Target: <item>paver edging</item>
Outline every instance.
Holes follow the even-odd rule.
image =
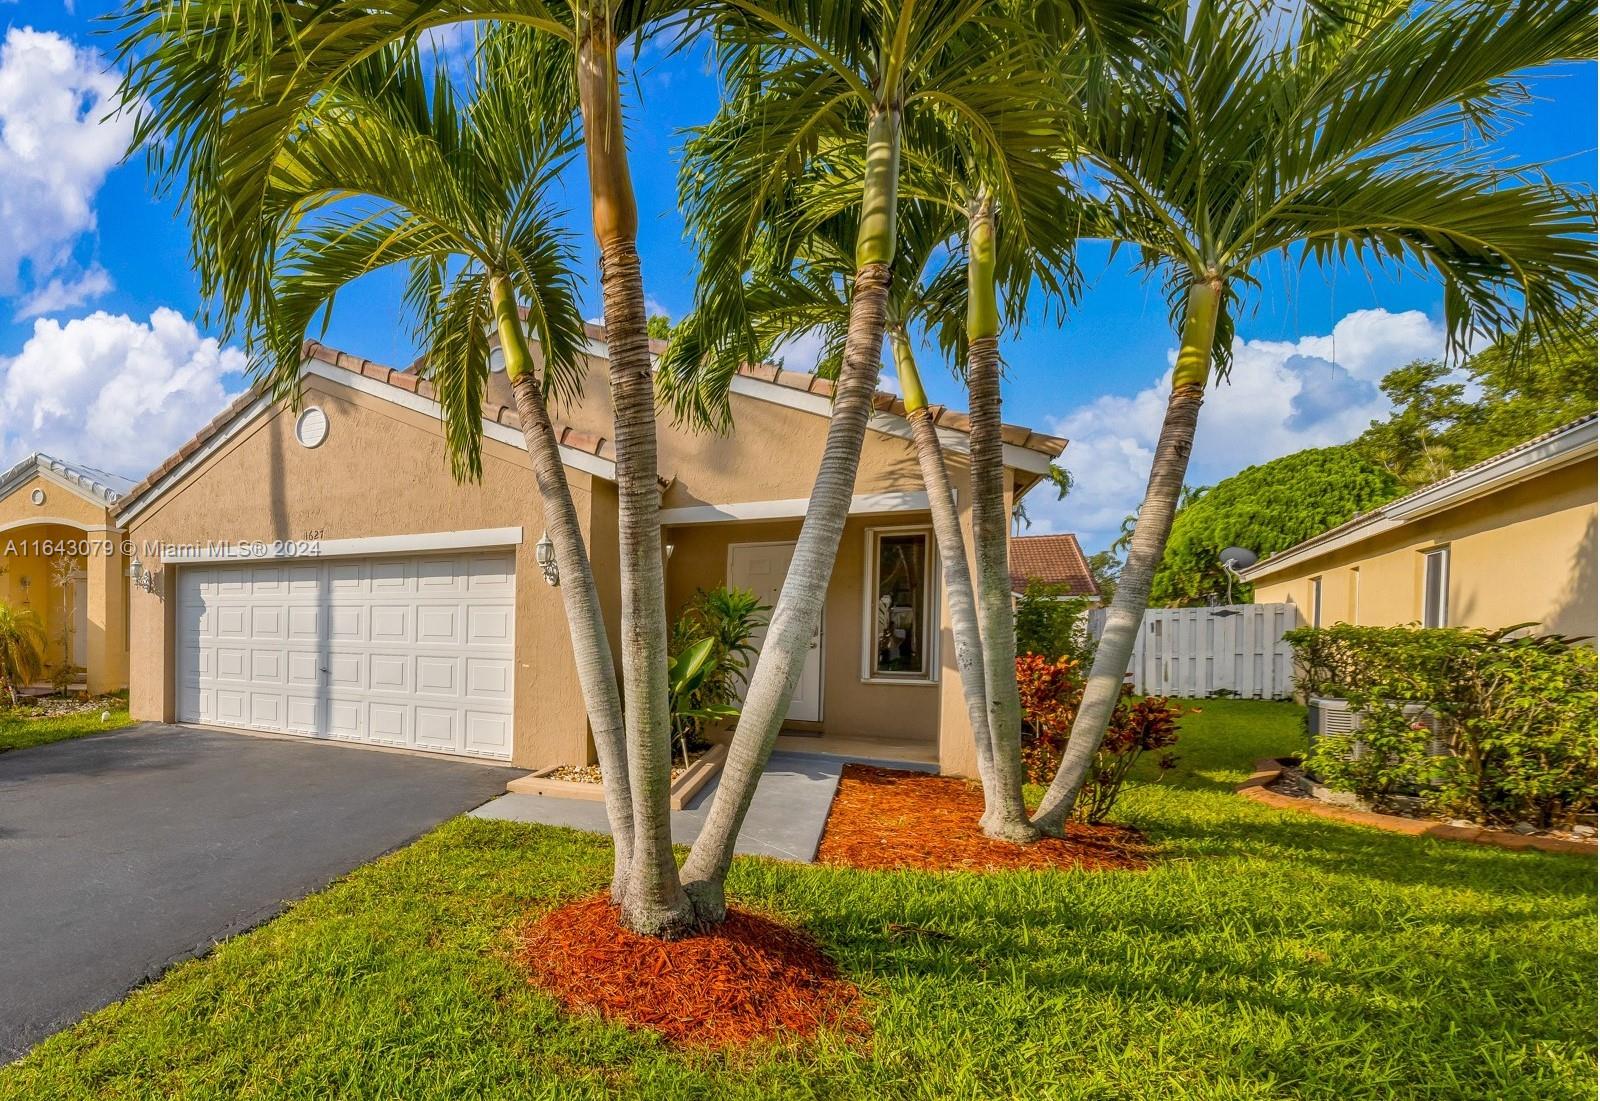
[[[1278,809],[1292,810],[1332,820],[1416,836],[1424,836],[1485,844],[1512,850],[1526,850],[1594,856],[1600,849],[1596,842],[1518,834],[1472,826],[1460,827],[1440,822],[1332,806],[1313,799],[1295,798],[1270,790],[1268,786],[1279,778],[1284,766],[1274,758],[1256,761],[1255,770],[1247,780],[1236,788],[1236,793],[1253,801]]]
[[[556,779],[550,776],[559,766],[553,766],[512,779],[506,786],[507,792],[594,801],[604,801],[604,791],[602,784]],[[727,755],[727,744],[716,744],[673,782],[669,792],[670,809],[683,810],[714,776],[719,773]]]

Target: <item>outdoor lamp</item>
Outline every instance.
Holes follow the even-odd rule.
[[[553,544],[546,531],[535,545],[535,552],[536,560],[542,570],[545,579],[550,586],[560,585],[559,569],[556,563]]]
[[[136,555],[130,562],[128,569],[128,575],[133,585],[147,593],[152,593],[154,589],[155,579],[153,574],[145,568]]]

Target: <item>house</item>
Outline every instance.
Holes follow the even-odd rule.
[[[1546,433],[1260,561],[1240,574],[1253,584],[1256,603],[1293,602],[1307,624],[1421,625],[1499,628],[1532,621],[1540,632],[1593,637],[1596,633],[1596,417],[1591,415]]]
[[[132,482],[102,470],[35,452],[0,474],[0,597],[13,607],[31,609],[41,620],[47,640],[44,655],[46,672],[66,671],[70,682],[82,684],[91,692],[99,693],[126,686],[128,669],[126,558],[111,513]]]
[[[1011,537],[1009,560],[1013,595],[1019,597],[1024,594],[1029,583],[1035,582],[1055,587],[1062,598],[1099,598],[1099,593],[1087,560],[1074,533],[1016,536]]]
[[[244,394],[119,502],[116,517],[138,554],[131,600],[131,708],[136,718],[225,725],[504,760],[529,768],[589,761],[592,753],[561,600],[536,561],[541,505],[503,374],[495,371],[485,400],[483,476],[477,485],[452,480],[432,386],[414,374],[308,342],[298,410],[259,391]],[[975,768],[922,482],[901,404],[879,394],[816,645],[786,720],[786,733],[817,749],[875,747],[885,756],[930,762],[964,775]],[[829,423],[831,383],[764,364],[746,369],[732,381],[734,434],[700,434],[660,420],[659,452],[669,614],[704,586],[741,585],[774,602],[792,553]],[[590,331],[583,401],[557,412],[559,441],[614,645],[618,635],[620,589],[615,472],[603,332]],[[1003,431],[1009,496],[1018,498],[1042,478],[1066,441],[1009,425]],[[934,411],[963,513],[967,511],[967,417],[941,408]]]

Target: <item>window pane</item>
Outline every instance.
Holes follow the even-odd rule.
[[[873,673],[908,676],[928,675],[926,648],[926,599],[927,537],[925,533],[881,535],[876,543],[876,637],[873,662]]]
[[[1448,561],[1448,549],[1431,551],[1425,555],[1423,627],[1442,627],[1447,625]]]

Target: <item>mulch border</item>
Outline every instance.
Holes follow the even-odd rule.
[[[1248,799],[1278,809],[1292,810],[1327,819],[1415,836],[1423,836],[1484,844],[1511,850],[1525,850],[1593,856],[1600,852],[1600,846],[1594,841],[1582,841],[1485,829],[1477,826],[1453,826],[1446,823],[1333,806],[1314,799],[1295,798],[1270,790],[1268,786],[1279,779],[1284,767],[1278,760],[1262,759],[1255,762],[1255,770],[1247,780],[1236,788],[1236,793]]]

